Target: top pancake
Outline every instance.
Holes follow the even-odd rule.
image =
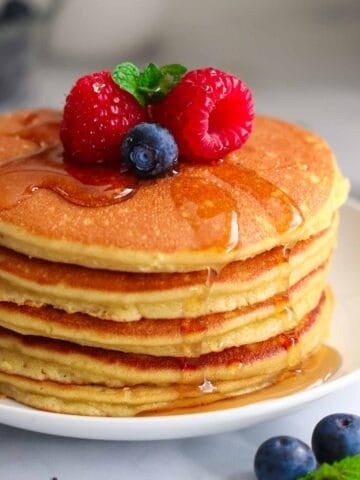
[[[266,250],[308,237],[330,226],[333,213],[344,201],[348,190],[347,182],[340,175],[330,149],[322,139],[304,129],[273,118],[258,116],[248,143],[216,165],[192,165],[181,162],[179,175],[148,181],[144,181],[133,196],[121,202],[110,206],[89,208],[72,204],[50,190],[39,189],[13,207],[0,211],[0,244],[26,254],[54,261],[77,264],[90,267],[124,271],[175,272],[199,270],[207,266],[215,267],[254,256]],[[26,115],[22,113],[0,117],[0,163],[16,156],[38,150],[39,144],[18,135]],[[59,115],[47,112],[38,113],[38,124],[45,115],[42,130],[47,142],[53,142]]]

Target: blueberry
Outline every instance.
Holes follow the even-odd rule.
[[[315,427],[312,437],[312,447],[317,459],[319,463],[332,463],[341,459],[347,456],[352,456],[360,453],[360,417],[356,415],[337,413],[328,416],[322,419]]]
[[[128,131],[123,140],[121,146],[122,161],[127,169],[134,171],[136,175],[142,178],[151,178],[163,175],[175,169],[177,163],[178,153],[178,148],[174,138],[168,130],[160,125],[155,123],[140,123]]]
[[[315,470],[317,466],[317,462],[313,453],[309,446],[294,437],[286,436],[281,436],[277,437],[273,437],[264,442],[259,448],[255,456],[254,465],[255,473],[257,480],[295,480]]]
[[[19,0],[8,0],[3,7],[0,16],[0,21],[4,22],[9,21],[14,21],[25,18],[30,16],[31,10],[29,6],[26,2]]]

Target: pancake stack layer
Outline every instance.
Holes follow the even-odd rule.
[[[97,191],[95,186],[86,186],[87,201],[75,201],[78,189],[85,189],[83,180],[68,184],[68,172],[59,173],[51,162],[59,151],[58,134],[60,117],[55,111],[17,112],[0,117],[0,360],[0,391],[15,400],[40,409],[80,415],[125,416],[207,404],[263,388],[279,380],[287,371],[295,369],[315,351],[327,334],[332,306],[332,297],[326,279],[336,241],[339,208],[346,198],[348,185],[339,172],[330,149],[322,139],[304,129],[272,118],[257,117],[251,138],[243,148],[231,154],[217,165],[182,165],[178,175],[140,183],[123,201],[88,207]]]

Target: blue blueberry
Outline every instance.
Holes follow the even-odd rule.
[[[264,442],[259,448],[255,456],[254,465],[255,473],[257,480],[295,480],[315,470],[317,466],[317,462],[313,453],[309,446],[294,437],[286,436],[281,436],[277,437],[273,437]]]
[[[5,22],[10,22],[22,19],[31,16],[31,9],[28,3],[20,0],[8,0],[3,7],[0,16],[0,21]]]
[[[325,417],[315,427],[312,437],[312,447],[317,459],[319,463],[332,463],[341,459],[347,456],[352,456],[360,453],[360,417],[356,415],[337,413]]]
[[[178,148],[174,138],[168,130],[160,125],[155,123],[141,123],[130,129],[125,136],[121,145],[121,154],[123,163],[126,169],[133,171],[141,178],[154,178],[165,174],[174,170],[177,164],[178,154]]]

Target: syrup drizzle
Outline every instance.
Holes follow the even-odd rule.
[[[217,165],[207,167],[207,176],[202,175],[202,166],[186,169],[177,177],[173,179],[171,186],[172,198],[180,216],[186,220],[193,230],[199,248],[216,248],[230,252],[241,244],[241,233],[239,227],[239,219],[241,215],[236,196],[241,191],[249,195],[260,204],[278,234],[288,233],[299,227],[303,222],[303,215],[299,208],[286,193],[253,171],[238,165],[224,162]]]
[[[0,209],[10,208],[28,197],[34,192],[40,189],[50,189],[68,201],[77,205],[89,207],[94,207],[110,205],[121,201],[135,193],[139,182],[134,176],[128,173],[122,173],[114,168],[98,165],[86,168],[72,164],[64,159],[63,151],[58,138],[60,119],[57,114],[46,111],[40,111],[25,118],[23,127],[11,135],[16,138],[33,142],[37,147],[30,153],[25,153],[16,157],[0,161],[0,190],[2,194],[0,198]],[[6,145],[6,135],[4,139]]]
[[[204,353],[203,342],[208,327],[202,316],[188,318],[186,315],[190,314],[194,308],[198,308],[199,304],[207,304],[215,278],[219,273],[210,267],[207,267],[205,280],[200,289],[196,289],[185,304],[185,315],[180,322],[179,333],[182,339],[182,349],[184,357],[199,357]],[[202,337],[194,342],[191,338],[192,334],[197,334],[202,334]],[[186,364],[182,372],[185,374]]]

